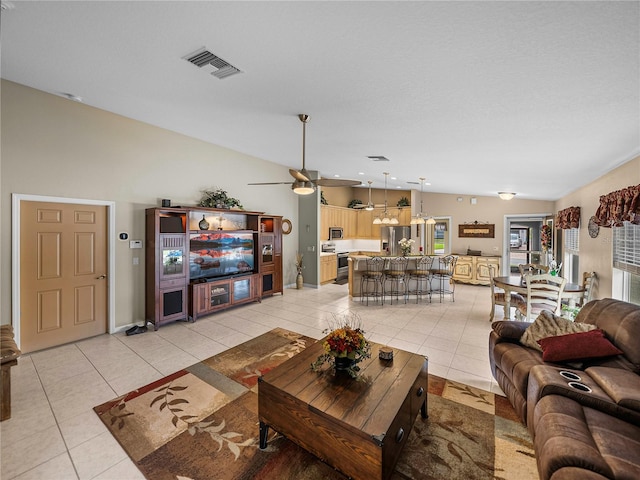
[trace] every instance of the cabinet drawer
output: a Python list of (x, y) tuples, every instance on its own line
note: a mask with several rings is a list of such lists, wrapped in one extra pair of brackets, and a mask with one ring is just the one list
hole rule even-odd
[(159, 287), (162, 289), (175, 288), (186, 287), (186, 279), (184, 278), (179, 278), (181, 279), (165, 280), (164, 280), (159, 283)]

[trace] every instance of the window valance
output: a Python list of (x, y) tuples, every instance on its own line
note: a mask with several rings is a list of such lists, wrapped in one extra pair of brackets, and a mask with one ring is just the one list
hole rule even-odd
[(602, 227), (622, 226), (624, 221), (628, 221), (636, 224), (640, 224), (640, 185), (632, 186), (600, 196), (600, 204), (595, 215), (597, 224)]
[(579, 228), (580, 218), (580, 207), (576, 207), (572, 206), (564, 209), (557, 212), (556, 217), (556, 228), (564, 229)]

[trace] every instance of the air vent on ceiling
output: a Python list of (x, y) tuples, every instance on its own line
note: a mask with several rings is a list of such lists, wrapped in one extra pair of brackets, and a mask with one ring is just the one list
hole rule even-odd
[(220, 79), (226, 78), (237, 73), (241, 73), (243, 72), (211, 52), (203, 48), (182, 58), (201, 68), (211, 66), (215, 69), (211, 74)]
[(383, 156), (368, 156), (367, 158), (371, 159), (373, 161), (377, 161), (388, 162), (389, 160), (389, 159)]

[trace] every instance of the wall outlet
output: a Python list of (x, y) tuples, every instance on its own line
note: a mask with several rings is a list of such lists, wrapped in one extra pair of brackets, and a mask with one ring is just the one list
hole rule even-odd
[(133, 265), (139, 265), (139, 258), (137, 257), (133, 257)]

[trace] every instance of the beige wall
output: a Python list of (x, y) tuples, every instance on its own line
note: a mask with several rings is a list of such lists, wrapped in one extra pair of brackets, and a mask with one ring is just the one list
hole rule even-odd
[[(298, 244), (298, 201), (287, 186), (247, 186), (248, 181), (289, 179), (287, 168), (227, 149), (3, 80), (1, 84), (0, 253), (0, 277), (1, 323), (9, 323), (11, 318), (11, 204), (11, 194), (15, 193), (113, 201), (116, 205), (116, 230), (110, 240), (115, 242), (116, 262), (116, 326), (122, 326), (144, 319), (144, 258), (139, 251), (128, 249), (128, 243), (116, 240), (118, 232), (127, 232), (131, 239), (144, 239), (144, 208), (158, 206), (160, 198), (171, 198), (174, 205), (194, 205), (199, 198), (201, 189), (216, 186), (226, 189), (230, 195), (240, 199), (247, 210), (265, 211), (291, 219), (294, 225), (293, 234), (284, 237), (284, 276), (286, 285), (295, 280), (294, 260)], [(589, 217), (595, 213), (600, 195), (640, 183), (640, 156), (590, 184), (555, 202), (526, 200), (517, 197), (509, 202), (493, 197), (477, 197), (477, 205), (471, 205), (469, 195), (424, 193), (424, 212), (432, 216), (452, 216), (452, 251), (461, 252), (469, 248), (501, 254), (504, 215), (554, 213), (559, 209), (572, 205), (582, 206), (580, 249), (582, 270), (595, 270), (600, 276), (598, 298), (611, 295), (611, 237), (609, 229), (602, 229), (598, 239), (590, 239), (586, 230)], [(496, 224), (496, 239), (460, 239), (457, 235), (458, 224), (476, 221)], [(324, 189), (330, 204), (346, 205), (353, 197), (367, 202), (367, 188)], [(413, 212), (419, 211), (419, 191), (388, 190), (388, 203), (393, 207), (401, 195), (412, 196)], [(384, 190), (374, 189), (373, 203), (384, 203)], [(140, 257), (140, 265), (132, 266), (134, 254)]]
[[(248, 186), (247, 182), (290, 177), (286, 168), (269, 162), (49, 94), (3, 80), (1, 88), (1, 230), (1, 322), (9, 324), (11, 316), (11, 247), (11, 197), (13, 193), (114, 201), (116, 205), (116, 230), (109, 240), (115, 242), (116, 327), (144, 319), (144, 256), (141, 251), (129, 249), (129, 243), (117, 240), (118, 232), (127, 232), (130, 239), (144, 239), (144, 208), (160, 205), (160, 198), (170, 198), (173, 205), (195, 205), (199, 199), (201, 189), (217, 186), (226, 189), (230, 195), (239, 199), (247, 210), (264, 211), (291, 219), (294, 226), (292, 234), (284, 237), (284, 278), (286, 284), (295, 282), (295, 253), (297, 249), (298, 199), (287, 186)], [(140, 265), (133, 266), (133, 256), (139, 256)]]
[(599, 205), (599, 197), (614, 191), (640, 184), (640, 156), (639, 156), (617, 168), (593, 182), (560, 199), (556, 204), (556, 211), (572, 206), (581, 206), (579, 246), (580, 256), (580, 271), (594, 271), (599, 275), (594, 297), (599, 298), (606, 298), (612, 296), (612, 232), (610, 228), (600, 228), (599, 235), (594, 239), (589, 236), (587, 227), (590, 217), (594, 215)]

